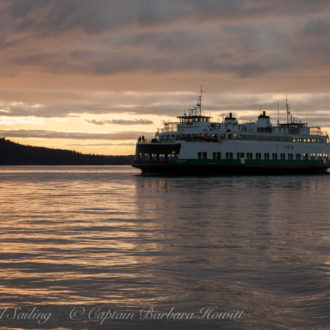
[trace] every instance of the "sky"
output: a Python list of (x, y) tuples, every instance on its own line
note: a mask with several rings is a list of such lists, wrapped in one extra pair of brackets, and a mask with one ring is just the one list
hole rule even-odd
[(285, 120), (285, 97), (287, 93), (292, 115), (315, 126), (321, 126), (330, 132), (330, 0), (100, 0), (0, 0), (0, 136), (25, 144), (75, 150), (88, 153), (114, 155), (134, 154), (136, 140), (141, 135), (150, 136), (167, 121), (176, 121), (176, 117), (195, 105), (201, 85), (205, 91), (203, 98), (204, 112), (212, 116), (214, 121), (220, 121), (230, 110), (242, 121), (255, 120), (261, 110), (266, 110), (272, 117), (272, 123), (276, 124), (279, 104), (281, 121)]

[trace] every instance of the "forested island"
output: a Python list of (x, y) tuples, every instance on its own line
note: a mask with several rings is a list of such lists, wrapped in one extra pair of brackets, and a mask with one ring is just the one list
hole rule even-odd
[(114, 156), (110, 156), (89, 154), (85, 154), (74, 151), (41, 147), (37, 147), (24, 145), (13, 142), (3, 137), (0, 137), (0, 165), (127, 165), (132, 163), (134, 156), (132, 155)]

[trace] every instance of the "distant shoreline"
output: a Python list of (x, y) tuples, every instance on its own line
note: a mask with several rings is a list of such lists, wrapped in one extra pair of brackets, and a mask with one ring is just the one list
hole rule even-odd
[(33, 165), (66, 166), (70, 165), (74, 166), (83, 165), (131, 165), (135, 156), (131, 155), (124, 155), (114, 156), (85, 154), (74, 151), (41, 147), (37, 147), (15, 143), (3, 137), (0, 140), (0, 166), (7, 166), (20, 165), (24, 166)]
[(126, 164), (87, 164), (2, 164), (1, 162), (0, 167), (11, 166), (17, 166), (15, 167), (23, 166), (50, 166), (48, 167), (55, 166), (94, 166), (130, 166), (131, 164), (132, 163)]

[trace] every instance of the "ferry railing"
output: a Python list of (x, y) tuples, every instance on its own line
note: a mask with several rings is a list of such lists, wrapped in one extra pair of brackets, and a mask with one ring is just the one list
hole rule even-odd
[(310, 127), (310, 134), (312, 135), (327, 136), (327, 132), (323, 132), (320, 127)]
[(158, 143), (159, 141), (158, 139), (152, 138), (139, 137), (138, 140), (138, 142), (149, 143)]
[(163, 128), (159, 128), (157, 129), (158, 133), (169, 132), (176, 132), (178, 129), (178, 123), (165, 123), (165, 126)]
[(174, 137), (161, 138), (158, 143), (166, 143), (178, 141), (197, 142), (221, 142), (224, 140), (238, 140), (261, 141), (265, 141), (288, 142), (313, 143), (326, 143), (328, 139), (324, 139), (328, 136), (326, 135), (313, 135), (303, 136), (295, 135), (297, 136), (283, 135), (245, 134), (229, 133), (231, 134), (224, 135), (224, 134), (212, 136), (200, 135), (195, 135), (189, 136), (179, 135)]

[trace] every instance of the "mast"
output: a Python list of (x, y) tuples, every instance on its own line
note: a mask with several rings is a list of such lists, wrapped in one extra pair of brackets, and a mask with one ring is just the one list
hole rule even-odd
[(289, 124), (289, 115), (290, 115), (288, 102), (287, 97), (287, 93), (286, 95), (286, 108), (287, 120), (287, 124)]
[(202, 98), (203, 90), (201, 86), (200, 91), (200, 96), (199, 94), (198, 98), (197, 106), (199, 109), (200, 117), (202, 114)]

